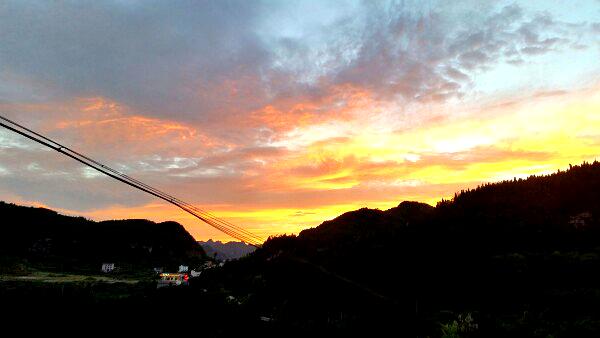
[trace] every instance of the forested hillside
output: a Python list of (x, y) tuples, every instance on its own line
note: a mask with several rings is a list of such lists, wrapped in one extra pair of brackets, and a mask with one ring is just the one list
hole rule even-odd
[(203, 250), (193, 238), (180, 224), (173, 222), (156, 223), (146, 220), (119, 220), (96, 222), (79, 217), (64, 216), (48, 209), (19, 206), (0, 202), (0, 213), (2, 220), (0, 227), (0, 255), (4, 261), (17, 261), (44, 267), (66, 270), (86, 269), (90, 266), (97, 270), (102, 262), (111, 262), (146, 268), (153, 265), (176, 264), (187, 261), (197, 260), (204, 256)]
[[(224, 267), (207, 269), (186, 288), (147, 291), (119, 302), (129, 311), (149, 316), (158, 315), (153, 309), (185, 304), (186, 311), (173, 313), (175, 318), (206, 323), (202, 333), (211, 336), (228, 336), (259, 332), (261, 336), (384, 336), (462, 337), (597, 337), (600, 332), (600, 162), (582, 164), (554, 174), (487, 184), (474, 189), (458, 192), (455, 197), (432, 206), (416, 202), (404, 202), (389, 210), (362, 209), (346, 213), (315, 228), (303, 231), (297, 236), (272, 237), (259, 249), (247, 256), (227, 263)], [(3, 237), (3, 252), (33, 260), (70, 257), (73, 252), (81, 253), (81, 257), (153, 257), (156, 250), (170, 257), (183, 257), (198, 245), (175, 223), (156, 224), (146, 221), (116, 221), (95, 223), (84, 219), (61, 216), (48, 210), (25, 208), (2, 204), (1, 209), (13, 221), (3, 224), (3, 231), (10, 231), (12, 242)]]
[(351, 333), (366, 332), (389, 325), (411, 335), (440, 336), (443, 328), (463, 336), (588, 336), (600, 333), (600, 223), (600, 162), (583, 164), (555, 174), (493, 183), (457, 193), (452, 200), (440, 202), (436, 207), (414, 202), (403, 202), (397, 207), (386, 211), (367, 209), (353, 211), (294, 236), (274, 237), (248, 258), (228, 265), (225, 269), (204, 278), (204, 288), (215, 283), (244, 300), (240, 306), (252, 313), (265, 313), (281, 326), (293, 326), (308, 333), (317, 330)]

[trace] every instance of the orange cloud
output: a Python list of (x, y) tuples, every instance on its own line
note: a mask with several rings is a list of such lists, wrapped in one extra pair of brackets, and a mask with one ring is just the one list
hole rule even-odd
[(50, 102), (42, 104), (19, 104), (5, 105), (11, 115), (16, 115), (15, 120), (19, 121), (18, 115), (25, 113), (38, 116), (38, 122), (31, 127), (51, 136), (58, 135), (57, 139), (78, 149), (90, 153), (104, 153), (108, 152), (112, 155), (150, 156), (155, 154), (159, 154), (164, 157), (169, 156), (199, 156), (217, 147), (225, 146), (226, 142), (211, 136), (194, 126), (174, 121), (148, 117), (136, 114), (128, 107), (108, 99), (100, 97), (91, 97), (59, 102)]
[[(249, 113), (254, 122), (244, 126), (241, 122), (234, 127), (240, 129), (240, 143), (229, 142), (188, 124), (138, 115), (118, 103), (102, 98), (92, 98), (51, 106), (34, 105), (25, 107), (42, 115), (57, 108), (62, 114), (50, 114), (41, 124), (46, 130), (89, 154), (112, 154), (119, 162), (142, 156), (177, 157), (177, 161), (158, 162), (161, 172), (139, 167), (131, 174), (265, 237), (281, 233), (295, 233), (348, 210), (363, 207), (389, 208), (404, 200), (418, 200), (434, 204), (439, 199), (452, 196), (455, 191), (485, 182), (550, 172), (584, 160), (592, 160), (600, 155), (600, 92), (596, 87), (579, 92), (537, 94), (473, 106), (453, 107), (462, 111), (451, 118), (431, 119), (439, 113), (427, 113), (409, 127), (402, 128), (404, 114), (413, 114), (408, 110), (391, 112), (364, 92), (350, 88), (348, 92), (304, 102), (282, 101), (264, 110)], [(142, 217), (160, 221), (172, 219), (181, 222), (198, 238), (228, 238), (169, 205), (141, 199), (129, 205), (110, 205), (92, 210), (57, 207), (71, 214), (79, 214), (96, 219)], [(115, 195), (118, 184), (107, 184), (99, 178), (85, 178), (80, 185), (88, 185), (97, 194)], [(259, 126), (273, 128), (278, 137), (266, 141), (249, 132)], [(56, 209), (50, 201), (44, 203)]]
[(339, 86), (332, 86), (328, 89), (327, 94), (316, 97), (302, 96), (304, 97), (286, 97), (278, 98), (273, 102), (257, 110), (250, 113), (251, 118), (256, 126), (260, 126), (269, 128), (278, 132), (284, 132), (296, 128), (300, 128), (316, 124), (320, 124), (331, 121), (347, 121), (355, 118), (357, 113), (364, 113), (366, 109), (373, 109), (376, 103), (370, 92), (361, 88), (349, 85), (341, 85)]

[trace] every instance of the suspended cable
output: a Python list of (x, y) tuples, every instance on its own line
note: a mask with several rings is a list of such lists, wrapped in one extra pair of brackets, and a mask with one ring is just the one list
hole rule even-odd
[(60, 149), (71, 153), (86, 160), (127, 180), (137, 184), (162, 196), (165, 198), (186, 206), (201, 214), (206, 218), (210, 218), (217, 222), (222, 224), (227, 227), (232, 227), (245, 234), (245, 235), (261, 242), (263, 241), (261, 238), (251, 233), (244, 229), (224, 220), (219, 219), (208, 212), (198, 208), (190, 204), (150, 186), (125, 174), (113, 169), (86, 156), (70, 148), (52, 140), (30, 129), (4, 117), (0, 116), (1, 119), (14, 125), (48, 142), (53, 144)]
[(89, 167), (121, 182), (159, 198), (178, 207), (209, 225), (226, 234), (234, 238), (256, 247), (262, 245), (263, 239), (247, 230), (235, 225), (193, 205), (133, 178), (57, 142), (30, 129), (0, 115), (0, 125), (6, 128), (38, 143), (55, 150)]

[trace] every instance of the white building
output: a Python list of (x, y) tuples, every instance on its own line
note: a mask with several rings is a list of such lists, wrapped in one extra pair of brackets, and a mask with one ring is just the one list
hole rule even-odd
[(113, 263), (103, 263), (102, 266), (102, 272), (107, 273), (113, 271), (115, 268), (115, 264)]
[(573, 226), (574, 228), (579, 229), (586, 228), (591, 223), (592, 219), (592, 214), (589, 212), (583, 212), (571, 217), (570, 216), (569, 224)]
[(177, 272), (187, 272), (189, 269), (190, 268), (186, 265), (180, 265), (179, 267), (179, 271)]

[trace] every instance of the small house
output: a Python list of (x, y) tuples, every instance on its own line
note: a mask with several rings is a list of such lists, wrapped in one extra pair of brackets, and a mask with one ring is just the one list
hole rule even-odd
[(157, 288), (172, 286), (185, 286), (189, 285), (189, 277), (187, 274), (175, 273), (161, 273), (157, 284)]
[(102, 272), (107, 273), (112, 272), (115, 268), (115, 264), (113, 263), (103, 263), (102, 266)]
[(189, 268), (187, 265), (180, 265), (179, 267), (179, 271), (177, 272), (188, 272)]
[(576, 229), (581, 229), (585, 228), (591, 224), (592, 220), (592, 214), (589, 212), (583, 212), (571, 217), (570, 216), (569, 224), (572, 226)]

